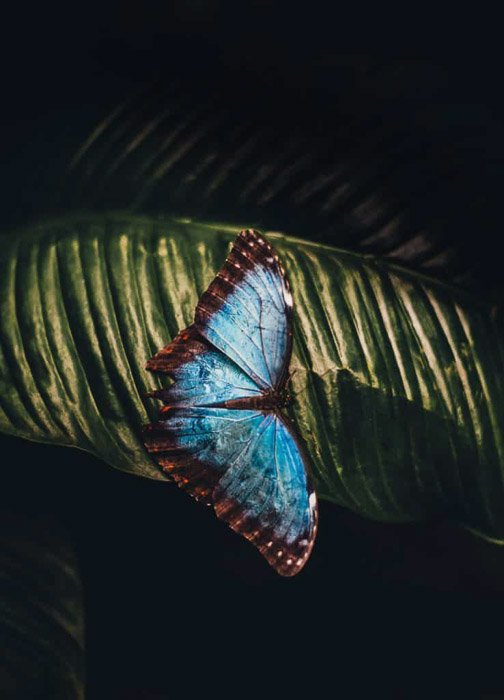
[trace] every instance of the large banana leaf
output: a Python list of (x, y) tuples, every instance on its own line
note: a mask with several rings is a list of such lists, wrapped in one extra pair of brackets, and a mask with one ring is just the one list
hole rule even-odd
[[(504, 539), (504, 336), (502, 319), (495, 311), (453, 288), (378, 260), (270, 232), (290, 276), (296, 309), (292, 388), (296, 397), (292, 412), (309, 453), (319, 495), (377, 520), (403, 521), (444, 514), (492, 539)], [(142, 447), (141, 428), (158, 410), (145, 395), (161, 381), (144, 370), (145, 361), (192, 320), (196, 302), (223, 262), (238, 227), (173, 220), (94, 215), (56, 221), (2, 240), (0, 255), (0, 430), (33, 440), (76, 446), (94, 453), (113, 466), (153, 478), (164, 478)]]

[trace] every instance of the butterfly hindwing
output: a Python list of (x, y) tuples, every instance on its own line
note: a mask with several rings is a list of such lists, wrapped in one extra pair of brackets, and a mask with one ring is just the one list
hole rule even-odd
[(315, 493), (307, 476), (303, 455), (292, 430), (279, 414), (273, 413), (265, 417), (258, 436), (248, 452), (244, 450), (235, 460), (219, 481), (213, 493), (213, 503), (217, 516), (224, 520), (236, 531), (251, 541), (280, 575), (293, 576), (303, 567), (311, 552), (317, 529), (317, 502)]
[(253, 543), (280, 574), (287, 576), (294, 575), (301, 569), (309, 555), (315, 538), (317, 514), (316, 498), (305, 471), (303, 456), (291, 429), (278, 414), (251, 410), (234, 411), (221, 408), (192, 407), (171, 409), (158, 423), (151, 425), (146, 435), (146, 446), (167, 472), (184, 488), (197, 497), (213, 504), (217, 515)]
[(147, 450), (153, 455), (164, 471), (193, 496), (209, 505), (213, 504), (213, 492), (218, 482), (237, 452), (241, 452), (245, 444), (260, 428), (264, 416), (258, 411), (231, 411), (224, 408), (206, 408), (195, 406), (162, 409), (159, 422), (148, 425), (144, 433), (144, 439)]
[(292, 349), (292, 297), (284, 271), (275, 252), (259, 233), (247, 229), (239, 235), (224, 265), (208, 289), (202, 296), (196, 309), (195, 324), (205, 338), (242, 368), (263, 389), (277, 387), (286, 377)]

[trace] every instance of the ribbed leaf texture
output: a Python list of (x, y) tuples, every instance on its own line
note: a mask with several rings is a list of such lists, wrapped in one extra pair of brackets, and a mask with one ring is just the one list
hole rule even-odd
[[(504, 539), (504, 333), (502, 318), (491, 308), (446, 285), (379, 260), (274, 233), (267, 234), (284, 262), (293, 287), (296, 315), (292, 389), (296, 397), (292, 413), (307, 447), (319, 495), (380, 521), (405, 521), (445, 515), (489, 538)], [(37, 441), (77, 446), (93, 453), (117, 468), (154, 478), (164, 478), (142, 447), (141, 427), (158, 413), (156, 404), (144, 396), (161, 381), (144, 370), (146, 360), (192, 320), (197, 300), (217, 272), (239, 227), (116, 215), (94, 215), (56, 221), (15, 236), (5, 236), (0, 253), (0, 430)]]

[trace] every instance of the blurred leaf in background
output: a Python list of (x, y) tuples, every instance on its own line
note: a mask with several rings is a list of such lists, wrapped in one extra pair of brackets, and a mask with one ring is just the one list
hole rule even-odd
[(2, 650), (0, 665), (0, 692), (3, 698), (53, 698), (57, 700), (71, 700), (84, 698), (85, 663), (84, 658), (84, 618), (82, 585), (75, 553), (62, 527), (54, 517), (26, 511), (14, 505), (9, 509), (0, 511), (0, 646)]

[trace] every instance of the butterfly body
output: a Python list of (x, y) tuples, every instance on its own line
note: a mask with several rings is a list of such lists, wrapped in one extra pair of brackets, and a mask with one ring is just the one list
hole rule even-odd
[(253, 543), (281, 575), (292, 576), (303, 567), (311, 551), (317, 528), (317, 502), (306, 468), (306, 458), (292, 426), (282, 411), (292, 400), (287, 389), (292, 342), (292, 298), (286, 277), (277, 255), (261, 234), (247, 229), (238, 237), (223, 267), (197, 305), (194, 322), (148, 362), (148, 370), (165, 373), (173, 380), (172, 384), (150, 395), (164, 402), (157, 422), (145, 427), (145, 445), (165, 472), (194, 497), (214, 507), (216, 514)]
[(284, 388), (279, 390), (273, 389), (274, 390), (265, 391), (258, 396), (254, 397), (245, 397), (227, 400), (219, 404), (214, 405), (233, 410), (255, 409), (265, 411), (273, 411), (285, 408), (292, 404), (292, 398), (287, 390)]

